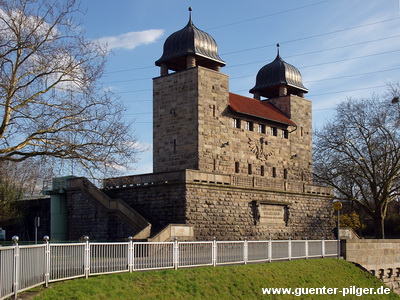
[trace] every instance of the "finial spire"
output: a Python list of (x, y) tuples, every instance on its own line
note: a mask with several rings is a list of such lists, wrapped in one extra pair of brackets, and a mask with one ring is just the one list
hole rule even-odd
[(278, 42), (276, 46), (277, 46), (277, 56), (280, 56), (279, 49), (280, 48), (280, 44)]
[(192, 7), (190, 7), (188, 8), (189, 14), (189, 23), (192, 24)]

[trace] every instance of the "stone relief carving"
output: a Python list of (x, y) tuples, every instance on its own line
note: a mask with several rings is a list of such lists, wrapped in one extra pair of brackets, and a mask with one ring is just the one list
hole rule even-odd
[(258, 225), (260, 223), (260, 219), (261, 215), (260, 214), (260, 210), (259, 205), (260, 205), (258, 201), (252, 201), (251, 204), (252, 213), (253, 215), (254, 225)]
[(268, 157), (273, 155), (274, 154), (274, 150), (268, 151), (266, 145), (268, 145), (268, 141), (263, 138), (263, 137), (258, 140), (257, 139), (253, 140), (250, 138), (248, 138), (248, 143), (251, 150), (256, 156), (258, 160), (264, 161), (268, 159)]

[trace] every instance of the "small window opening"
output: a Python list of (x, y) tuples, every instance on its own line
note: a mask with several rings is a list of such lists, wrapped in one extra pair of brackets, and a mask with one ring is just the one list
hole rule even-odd
[(246, 130), (251, 131), (253, 131), (254, 127), (253, 129), (253, 123), (248, 121), (246, 121)]
[(275, 136), (277, 136), (277, 128), (275, 127), (271, 127), (270, 130), (270, 135)]
[(240, 171), (240, 169), (239, 162), (235, 162), (235, 173), (239, 173)]
[(265, 126), (266, 125), (260, 124), (258, 126), (258, 132), (264, 134), (266, 133)]
[(283, 130), (283, 137), (286, 139), (290, 138), (289, 137), (289, 131), (287, 130)]
[(240, 129), (241, 128), (241, 124), (240, 119), (233, 119), (233, 127), (235, 128), (239, 128)]

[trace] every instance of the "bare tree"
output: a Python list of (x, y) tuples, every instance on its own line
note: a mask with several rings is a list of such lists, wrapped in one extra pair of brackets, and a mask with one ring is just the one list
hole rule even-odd
[(399, 196), (400, 188), (399, 172), (400, 168), (400, 143), (399, 106), (392, 104), (392, 99), (399, 96), (394, 94), (396, 85), (391, 85), (387, 96), (379, 97), (375, 95), (368, 99), (349, 99), (338, 105), (335, 117), (331, 120), (320, 130), (314, 134), (314, 172), (318, 181), (332, 186), (336, 189), (336, 195), (338, 199), (352, 201), (375, 221), (375, 237), (384, 239), (384, 221), (387, 214), (388, 204)]
[(9, 161), (20, 162), (32, 157), (45, 156), (49, 157), (75, 160), (87, 170), (91, 171), (112, 166), (124, 165), (133, 160), (136, 152), (135, 143), (130, 124), (123, 121), (124, 108), (111, 93), (104, 90), (98, 80), (103, 74), (107, 53), (103, 47), (94, 41), (86, 40), (83, 30), (74, 19), (80, 12), (75, 0), (52, 1), (48, 0), (6, 0), (0, 2), (0, 161)]
[(22, 162), (18, 162), (4, 161), (0, 162), (0, 225), (23, 214), (16, 202), (22, 199), (37, 198), (41, 192), (42, 183), (42, 179), (49, 175), (48, 169), (39, 161), (30, 159)]
[(338, 105), (335, 117), (314, 135), (314, 172), (318, 181), (333, 186), (336, 190), (338, 199), (353, 201), (374, 220), (375, 227), (375, 238), (385, 238), (384, 223), (387, 212), (388, 204), (399, 196), (400, 188), (400, 142), (399, 107), (391, 103), (398, 95), (394, 94), (396, 85), (390, 85), (386, 96), (379, 97), (375, 95), (368, 99), (349, 99)]

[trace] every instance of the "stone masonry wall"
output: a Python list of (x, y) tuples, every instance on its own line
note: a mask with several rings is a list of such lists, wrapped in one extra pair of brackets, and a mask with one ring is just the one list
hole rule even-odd
[[(276, 105), (286, 103), (288, 107), (288, 114), (298, 126), (288, 126), (249, 116), (235, 115), (229, 108), (229, 86), (228, 77), (224, 74), (198, 66), (198, 117), (198, 132), (192, 132), (192, 140), (198, 140), (198, 150), (197, 154), (198, 160), (198, 170), (205, 172), (213, 172), (223, 174), (235, 174), (235, 162), (239, 163), (239, 174), (248, 174), (251, 164), (251, 174), (262, 175), (261, 167), (263, 167), (264, 177), (273, 177), (273, 168), (275, 168), (275, 177), (284, 178), (284, 169), (287, 170), (287, 179), (311, 181), (312, 153), (312, 110), (310, 101), (300, 97), (291, 95), (269, 101)], [(260, 147), (260, 139), (266, 140), (264, 153), (269, 155), (267, 159), (261, 159), (254, 150), (255, 147)], [(238, 118), (241, 123), (241, 128), (234, 128), (233, 123), (233, 118)], [(253, 126), (252, 130), (248, 130), (245, 125), (246, 121), (252, 122)], [(258, 132), (259, 123), (265, 126), (265, 133)], [(277, 127), (277, 136), (271, 135), (271, 127)], [(285, 129), (289, 132), (287, 139), (282, 134)], [(187, 138), (182, 141), (187, 142)]]
[(290, 117), (290, 118), (297, 126), (290, 135), (290, 148), (291, 156), (296, 154), (296, 157), (290, 159), (289, 168), (293, 169), (293, 171), (298, 170), (298, 172), (303, 173), (304, 180), (312, 181), (312, 106), (312, 102), (299, 96), (291, 95), (272, 99), (268, 101), (280, 109)]
[[(122, 199), (135, 208), (139, 207), (145, 214), (150, 215), (165, 226), (169, 223), (194, 225), (196, 240), (209, 240), (215, 237), (226, 240), (239, 240), (247, 236), (250, 239), (266, 239), (270, 237), (277, 239), (284, 239), (290, 237), (297, 239), (307, 238), (312, 239), (333, 238), (333, 211), (330, 197), (309, 194), (276, 192), (206, 183), (188, 183), (183, 182), (135, 187), (127, 187), (112, 189), (106, 192), (110, 197)], [(266, 224), (262, 222), (255, 224), (255, 208), (257, 204), (270, 206), (281, 205), (287, 207), (288, 212), (287, 223), (279, 222)]]
[[(283, 178), (285, 169), (287, 179), (311, 182), (312, 152), (312, 146), (311, 101), (292, 95), (270, 100), (276, 106), (287, 106), (288, 113), (298, 127), (280, 124), (247, 116), (238, 116), (233, 114), (229, 107), (229, 85), (228, 76), (222, 73), (202, 67), (198, 67), (160, 77), (154, 78), (153, 151), (154, 172), (162, 172), (189, 169), (226, 174), (235, 174), (235, 162), (239, 163), (239, 174), (248, 174), (250, 165), (252, 174), (270, 177)], [(265, 143), (265, 151), (268, 155), (268, 159), (260, 159), (254, 150), (260, 143), (261, 138)], [(233, 118), (241, 118), (241, 128), (234, 128), (233, 123)], [(253, 123), (253, 130), (246, 130), (245, 125), (246, 120)], [(258, 133), (258, 124), (264, 125), (266, 133)], [(277, 127), (277, 136), (271, 135), (271, 127)], [(283, 129), (289, 132), (287, 139), (282, 136)]]
[[(293, 193), (284, 193), (235, 187), (221, 187), (217, 185), (187, 184), (187, 204), (186, 208), (187, 224), (195, 225), (195, 235), (197, 239), (206, 240), (215, 235), (219, 240), (242, 239), (246, 237), (254, 240), (267, 239), (271, 237), (275, 239), (286, 239), (290, 237), (294, 239), (319, 239), (323, 238), (330, 239), (334, 238), (333, 233), (333, 211), (330, 197), (324, 197)], [(287, 222), (283, 225), (281, 221), (256, 224), (254, 207), (255, 203), (271, 208), (282, 205), (288, 208)]]
[(79, 191), (67, 191), (68, 224), (69, 240), (76, 241), (85, 235), (89, 236), (90, 240), (95, 241), (116, 241), (125, 239), (129, 236), (133, 235), (137, 232), (134, 232), (127, 226), (116, 216), (107, 212), (107, 209), (95, 200)]
[(400, 239), (360, 239), (350, 240), (341, 240), (341, 255), (347, 260), (359, 264), (371, 273), (381, 279), (391, 288), (397, 293), (400, 293), (400, 254), (399, 250), (400, 246)]
[(153, 172), (164, 172), (185, 169), (198, 169), (198, 141), (197, 137), (198, 125), (197, 115), (198, 107), (198, 67), (187, 70), (159, 77), (153, 79)]
[(183, 183), (167, 183), (166, 184), (156, 185), (146, 185), (138, 187), (129, 187), (105, 191), (107, 195), (113, 198), (120, 198), (140, 213), (146, 218), (150, 217), (160, 225), (165, 226), (171, 223), (180, 224), (185, 224), (185, 191)]

